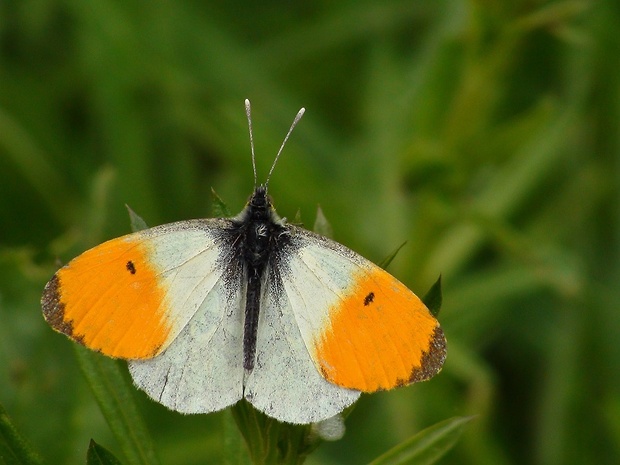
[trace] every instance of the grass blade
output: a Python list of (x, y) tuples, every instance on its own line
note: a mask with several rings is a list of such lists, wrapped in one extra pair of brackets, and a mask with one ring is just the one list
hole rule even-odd
[(370, 465), (430, 465), (436, 462), (454, 446), (463, 431), (466, 424), (471, 421), (472, 417), (455, 417), (436, 424), (424, 430), (390, 450), (370, 463)]
[(0, 460), (3, 464), (12, 465), (38, 465), (43, 463), (40, 457), (20, 435), (8, 415), (4, 408), (0, 404)]
[(160, 463), (155, 454), (153, 443), (135, 403), (133, 396), (132, 387), (123, 376), (117, 362), (100, 356), (76, 345), (76, 353), (81, 368), (93, 392), (101, 410), (107, 422), (124, 452), (128, 465), (152, 465)]

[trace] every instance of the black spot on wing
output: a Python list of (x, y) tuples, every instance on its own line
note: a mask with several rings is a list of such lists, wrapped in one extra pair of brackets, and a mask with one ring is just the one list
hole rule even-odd
[(367, 306), (371, 304), (374, 300), (375, 295), (374, 292), (370, 292), (364, 299), (364, 306)]
[(137, 271), (134, 263), (132, 262), (134, 261), (129, 260), (126, 265), (126, 268), (132, 275), (137, 273), (135, 272)]

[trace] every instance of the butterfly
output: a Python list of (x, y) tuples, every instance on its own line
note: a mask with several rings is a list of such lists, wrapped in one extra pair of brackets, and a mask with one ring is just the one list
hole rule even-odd
[(356, 401), (362, 392), (386, 390), (431, 378), (441, 370), (446, 356), (446, 339), (438, 322), (418, 296), (386, 271), (341, 244), (287, 222), (277, 215), (268, 192), (268, 181), (285, 144), (305, 110), (301, 109), (287, 133), (264, 184), (257, 186), (250, 103), (245, 101), (256, 187), (242, 211), (232, 218), (195, 219), (161, 225), (113, 239), (86, 251), (58, 270), (46, 285), (42, 297), (43, 316), (52, 328), (86, 347), (113, 358), (126, 359), (135, 385), (164, 406), (183, 413), (206, 413), (222, 410), (244, 398), (257, 409), (280, 421), (298, 424), (319, 422), (336, 415)]

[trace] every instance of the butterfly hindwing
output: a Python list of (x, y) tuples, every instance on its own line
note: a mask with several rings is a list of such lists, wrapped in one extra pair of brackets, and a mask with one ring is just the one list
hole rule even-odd
[(202, 301), (199, 308), (171, 346), (159, 356), (148, 360), (129, 361), (129, 369), (135, 384), (155, 400), (169, 408), (184, 413), (207, 413), (220, 410), (237, 402), (243, 395), (243, 326), (242, 297), (245, 287), (240, 278), (236, 284), (221, 276)]

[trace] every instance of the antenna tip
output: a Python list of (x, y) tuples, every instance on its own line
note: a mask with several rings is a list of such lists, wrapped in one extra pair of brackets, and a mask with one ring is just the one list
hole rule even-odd
[(298, 117), (304, 116), (303, 115), (305, 112), (305, 108), (303, 107), (299, 110), (298, 115)]

